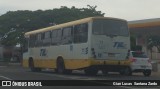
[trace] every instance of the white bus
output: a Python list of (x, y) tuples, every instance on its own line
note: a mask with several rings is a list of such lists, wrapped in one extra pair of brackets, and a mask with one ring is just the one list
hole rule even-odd
[(128, 59), (128, 50), (130, 50), (130, 35), (129, 33), (127, 21), (120, 19), (108, 17), (88, 17), (90, 18), (85, 18), (83, 19), (70, 22), (53, 26), (45, 28), (32, 31), (25, 33), (25, 36), (28, 40), (28, 52), (24, 53), (23, 56), (23, 65), (24, 67), (28, 67), (33, 71), (41, 71), (41, 69), (45, 68), (49, 68), (54, 69), (59, 73), (71, 73), (73, 69), (74, 70), (84, 70), (85, 73), (89, 75), (95, 75), (101, 69), (104, 74), (110, 71), (119, 71), (124, 69), (128, 70), (128, 65), (129, 67), (130, 62)]

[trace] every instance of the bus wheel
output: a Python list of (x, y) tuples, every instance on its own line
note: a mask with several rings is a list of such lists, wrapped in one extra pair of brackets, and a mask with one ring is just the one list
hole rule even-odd
[(56, 68), (57, 73), (62, 74), (64, 73), (65, 69), (64, 62), (62, 58), (58, 58), (57, 61), (57, 70)]
[(151, 70), (144, 70), (143, 73), (144, 76), (150, 76), (151, 74)]
[(33, 59), (31, 57), (29, 60), (29, 68), (30, 68), (32, 72), (40, 72), (41, 70), (41, 68), (35, 68)]
[(98, 73), (98, 69), (91, 67), (87, 68), (84, 70), (84, 71), (86, 75), (96, 75)]
[(132, 72), (130, 67), (126, 67), (124, 70), (124, 75), (130, 76), (131, 74), (132, 76)]

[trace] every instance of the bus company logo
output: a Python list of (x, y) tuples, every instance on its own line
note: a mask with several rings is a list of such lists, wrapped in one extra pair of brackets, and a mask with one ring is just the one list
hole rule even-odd
[(47, 50), (45, 49), (40, 49), (40, 56), (47, 56)]
[(114, 43), (113, 47), (118, 49), (121, 48), (125, 49), (126, 48), (126, 44), (123, 43), (125, 42), (114, 42)]
[(84, 48), (82, 48), (81, 54), (88, 54), (88, 47)]
[(11, 86), (11, 81), (2, 81), (2, 86)]

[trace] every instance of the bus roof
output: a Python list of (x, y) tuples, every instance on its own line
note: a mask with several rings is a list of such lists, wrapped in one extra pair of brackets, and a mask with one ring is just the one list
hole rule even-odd
[[(89, 22), (93, 20), (94, 19), (112, 19), (123, 20), (123, 19), (114, 18), (110, 17), (89, 17), (87, 18), (86, 18), (78, 20), (65, 23), (61, 24), (48, 27), (40, 29), (34, 30), (35, 31), (26, 32), (25, 35), (27, 37), (30, 35), (44, 32), (49, 31), (56, 29), (59, 29), (64, 27), (68, 27), (74, 25), (76, 25)], [(124, 20), (124, 21), (125, 21), (126, 20)]]

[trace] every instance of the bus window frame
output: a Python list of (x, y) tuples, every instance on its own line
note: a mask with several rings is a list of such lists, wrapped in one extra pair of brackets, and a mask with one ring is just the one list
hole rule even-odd
[[(74, 25), (73, 36), (73, 43), (76, 44), (83, 43), (87, 43), (88, 42), (89, 32), (89, 24), (87, 23), (81, 23), (83, 24)], [(75, 27), (79, 26), (84, 26), (82, 25), (86, 25), (85, 30), (88, 30), (84, 32), (86, 32), (86, 41), (81, 41), (75, 42), (75, 38), (76, 40), (75, 36), (78, 34), (80, 39), (82, 39), (83, 35), (82, 37), (83, 32), (80, 33), (82, 33), (81, 35), (78, 31), (76, 35), (74, 34), (77, 32), (75, 32), (78, 28)], [(82, 29), (79, 30), (82, 31)], [(83, 27), (81, 27), (81, 28), (82, 28)], [(83, 31), (84, 31), (84, 30), (83, 29)]]
[(68, 44), (72, 44), (73, 42), (73, 28), (74, 30), (73, 26), (68, 26), (70, 27), (66, 27), (62, 28), (62, 38), (61, 36), (62, 40), (61, 41), (62, 45)]

